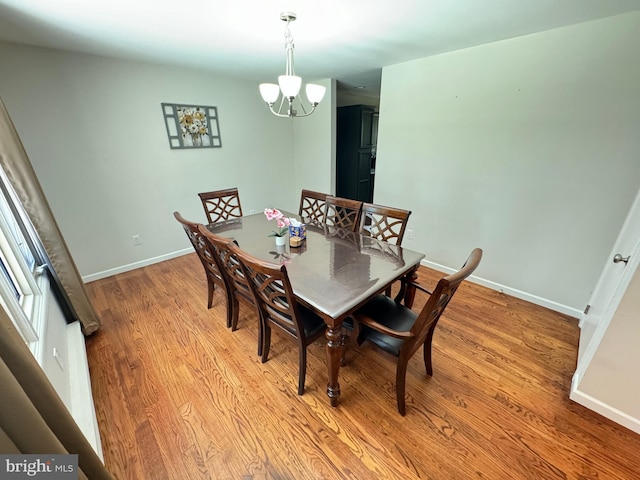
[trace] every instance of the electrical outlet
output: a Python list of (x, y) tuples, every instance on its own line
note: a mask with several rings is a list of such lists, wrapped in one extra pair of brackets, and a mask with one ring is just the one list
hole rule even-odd
[(132, 241), (134, 246), (138, 246), (142, 244), (142, 242), (140, 236), (141, 235), (133, 235), (132, 237)]
[(413, 240), (414, 238), (414, 231), (411, 229), (407, 229), (406, 234), (407, 239), (409, 240)]

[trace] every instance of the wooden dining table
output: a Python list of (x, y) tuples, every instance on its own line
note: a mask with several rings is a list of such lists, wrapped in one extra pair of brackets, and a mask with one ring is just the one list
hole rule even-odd
[[(306, 238), (300, 247), (290, 247), (288, 240), (284, 246), (277, 246), (273, 237), (267, 235), (277, 228), (274, 221), (268, 221), (263, 212), (206, 225), (213, 234), (235, 240), (240, 248), (256, 258), (278, 264), (285, 264), (292, 287), (297, 300), (321, 316), (327, 325), (326, 336), (327, 340), (326, 349), (328, 376), (327, 394), (332, 406), (336, 406), (340, 395), (338, 377), (342, 355), (343, 341), (342, 323), (349, 315), (376, 295), (384, 291), (394, 282), (405, 276), (415, 276), (424, 254), (346, 230), (321, 224), (306, 224)], [(409, 290), (403, 293), (410, 305), (413, 292)], [(283, 211), (284, 216), (300, 219), (296, 214)]]

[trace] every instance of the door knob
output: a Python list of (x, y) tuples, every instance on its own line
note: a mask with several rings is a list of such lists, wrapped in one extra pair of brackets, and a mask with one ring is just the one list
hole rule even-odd
[(628, 261), (630, 257), (631, 256), (623, 257), (622, 256), (622, 255), (618, 253), (613, 257), (613, 262), (616, 263), (624, 262), (626, 264)]

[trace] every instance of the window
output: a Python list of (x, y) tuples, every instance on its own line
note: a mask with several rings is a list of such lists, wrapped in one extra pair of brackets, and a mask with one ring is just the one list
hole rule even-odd
[(42, 337), (43, 321), (43, 302), (45, 297), (42, 293), (48, 285), (48, 281), (32, 243), (28, 241), (29, 233), (19, 214), (18, 206), (13, 202), (3, 174), (0, 192), (0, 302), (37, 358), (39, 341)]

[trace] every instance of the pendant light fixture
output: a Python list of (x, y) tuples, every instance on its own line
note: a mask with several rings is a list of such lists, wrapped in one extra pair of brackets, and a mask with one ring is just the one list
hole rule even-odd
[[(259, 85), (260, 94), (269, 107), (271, 112), (278, 117), (304, 117), (312, 114), (324, 96), (326, 90), (324, 86), (313, 84), (306, 84), (306, 95), (310, 105), (307, 109), (299, 95), (302, 83), (301, 77), (295, 75), (293, 53), (294, 48), (293, 39), (288, 25), (298, 17), (292, 12), (285, 12), (280, 14), (280, 19), (286, 22), (285, 33), (286, 66), (285, 74), (278, 77), (278, 84), (270, 83), (263, 83)], [(274, 110), (274, 105), (277, 101), (279, 96), (281, 97), (278, 108)], [(294, 100), (302, 111), (302, 113), (294, 108)]]

